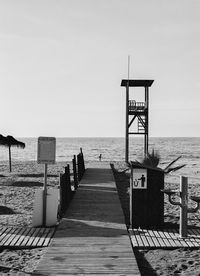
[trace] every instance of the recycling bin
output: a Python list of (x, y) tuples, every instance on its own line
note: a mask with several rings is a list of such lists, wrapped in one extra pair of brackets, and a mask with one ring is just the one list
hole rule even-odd
[(130, 191), (130, 226), (133, 228), (151, 228), (149, 229), (158, 228), (162, 228), (164, 224), (164, 195), (161, 191), (164, 187), (164, 170), (157, 168), (152, 168), (146, 167), (137, 163), (132, 163), (131, 168)]

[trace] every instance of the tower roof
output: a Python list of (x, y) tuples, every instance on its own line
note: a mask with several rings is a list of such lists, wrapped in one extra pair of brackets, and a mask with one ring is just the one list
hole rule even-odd
[(150, 87), (154, 81), (155, 80), (131, 80), (123, 79), (121, 82), (121, 86), (122, 86), (126, 87), (128, 83), (129, 88), (130, 87)]

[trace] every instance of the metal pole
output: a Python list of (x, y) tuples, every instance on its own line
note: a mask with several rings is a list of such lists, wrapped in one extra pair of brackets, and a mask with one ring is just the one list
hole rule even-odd
[(45, 164), (44, 169), (44, 180), (43, 195), (43, 225), (45, 228), (46, 224), (46, 211), (47, 195), (47, 165), (45, 162), (44, 166)]
[(180, 201), (181, 205), (180, 210), (180, 223), (179, 228), (180, 232), (180, 237), (187, 237), (187, 222), (188, 204), (188, 178), (183, 176), (180, 176)]

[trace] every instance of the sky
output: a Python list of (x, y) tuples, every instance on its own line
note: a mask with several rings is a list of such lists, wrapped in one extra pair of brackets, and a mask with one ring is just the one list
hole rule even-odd
[[(200, 60), (200, 0), (194, 0), (21, 0), (0, 0), (0, 91), (1, 95), (0, 106), (0, 133), (4, 135), (12, 135), (18, 137), (33, 137), (44, 136), (67, 137), (125, 137), (125, 88), (120, 86), (122, 79), (126, 79), (128, 74), (128, 56), (130, 56), (130, 79), (153, 79), (154, 83), (150, 89), (149, 132), (151, 137), (190, 136), (200, 136), (200, 78), (199, 74)], [(132, 87), (130, 98), (137, 101), (135, 92)]]

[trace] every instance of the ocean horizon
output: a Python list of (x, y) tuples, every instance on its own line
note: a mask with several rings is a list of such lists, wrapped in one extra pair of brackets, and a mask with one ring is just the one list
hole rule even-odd
[[(84, 156), (86, 162), (90, 162), (99, 161), (99, 154), (102, 154), (102, 161), (106, 162), (125, 161), (125, 138), (121, 137), (58, 137), (56, 140), (56, 162), (70, 162), (75, 154), (76, 155), (80, 152), (80, 148), (82, 148)], [(149, 137), (149, 153), (153, 149), (158, 152), (161, 158), (160, 165), (164, 166), (179, 156), (181, 156), (179, 163), (183, 163), (188, 165), (182, 170), (189, 172), (194, 175), (200, 174), (200, 137)], [(16, 162), (37, 161), (37, 137), (16, 138), (25, 143), (26, 147), (24, 149), (13, 147), (11, 148), (12, 156), (12, 162)], [(129, 145), (130, 160), (141, 160), (143, 156), (143, 137), (131, 137)], [(8, 149), (2, 145), (0, 148), (0, 162), (8, 162)]]

